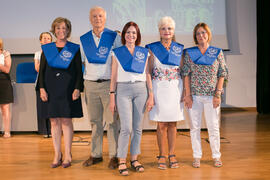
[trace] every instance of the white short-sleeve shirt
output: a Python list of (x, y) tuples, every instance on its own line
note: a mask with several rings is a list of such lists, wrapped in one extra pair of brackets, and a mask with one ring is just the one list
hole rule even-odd
[[(117, 56), (116, 57), (113, 51), (112, 56), (114, 56), (117, 61), (118, 65), (118, 71), (117, 78), (117, 82), (129, 82), (142, 81), (146, 81), (146, 63), (145, 65), (144, 72), (142, 74), (130, 72), (126, 72), (123, 68), (118, 59)], [(148, 58), (150, 54), (148, 52)]]
[[(111, 73), (111, 61), (112, 49), (116, 48), (121, 46), (121, 37), (118, 35), (117, 35), (113, 45), (107, 59), (106, 63), (104, 64), (89, 63), (83, 49), (83, 47), (81, 44), (81, 49), (82, 63), (83, 61), (85, 65), (84, 74), (84, 79), (86, 80), (90, 80), (94, 81), (100, 79), (110, 79)], [(92, 32), (93, 38), (96, 45), (98, 47), (100, 40), (100, 38), (95, 35), (92, 30)], [(103, 33), (102, 31), (101, 35), (102, 37), (102, 33)]]

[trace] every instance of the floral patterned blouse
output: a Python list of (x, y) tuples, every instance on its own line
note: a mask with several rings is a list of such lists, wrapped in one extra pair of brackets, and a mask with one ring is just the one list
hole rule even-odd
[(224, 77), (226, 81), (228, 78), (228, 70), (225, 62), (224, 55), (222, 51), (220, 51), (220, 53), (217, 58), (212, 65), (205, 65), (195, 64), (191, 59), (187, 51), (184, 57), (184, 65), (183, 65), (181, 74), (184, 76), (190, 76), (190, 83), (191, 93), (192, 95), (203, 96), (213, 96), (215, 93), (216, 87), (218, 80), (219, 77)]
[(169, 81), (173, 80), (181, 78), (180, 77), (180, 71), (179, 67), (177, 67), (169, 69), (165, 69), (158, 67), (154, 67), (153, 70), (152, 75), (152, 79), (155, 80), (161, 80), (159, 81), (165, 80)]

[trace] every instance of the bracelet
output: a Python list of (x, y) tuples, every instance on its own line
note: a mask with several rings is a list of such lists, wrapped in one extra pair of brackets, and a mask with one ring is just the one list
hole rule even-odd
[(109, 94), (116, 94), (115, 91), (110, 91)]
[(221, 95), (219, 94), (215, 94), (214, 97), (219, 98), (221, 98)]
[(222, 89), (216, 89), (216, 92), (221, 92), (219, 93), (223, 94), (224, 90)]

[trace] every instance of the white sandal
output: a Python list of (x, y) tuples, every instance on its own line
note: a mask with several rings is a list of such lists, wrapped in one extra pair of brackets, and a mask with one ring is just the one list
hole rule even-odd
[(5, 132), (3, 136), (5, 138), (10, 138), (11, 136), (10, 132)]
[(195, 168), (199, 168), (200, 166), (200, 159), (198, 158), (194, 158), (194, 160), (192, 164), (193, 167)]
[(222, 162), (220, 158), (215, 158), (214, 161), (214, 167), (222, 167)]

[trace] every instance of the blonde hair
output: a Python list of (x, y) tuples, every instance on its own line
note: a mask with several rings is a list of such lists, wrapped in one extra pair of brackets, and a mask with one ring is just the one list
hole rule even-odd
[(53, 22), (51, 26), (51, 28), (50, 32), (55, 36), (56, 36), (55, 33), (55, 27), (61, 23), (64, 22), (68, 31), (67, 34), (67, 38), (68, 38), (70, 37), (72, 28), (70, 20), (69, 20), (66, 18), (61, 17), (57, 17)]
[(209, 27), (206, 23), (200, 22), (202, 23), (198, 23), (194, 28), (193, 33), (193, 38), (196, 45), (198, 44), (198, 41), (196, 36), (197, 30), (201, 27), (206, 30), (206, 31), (208, 35), (208, 44), (212, 39), (212, 35), (211, 31)]
[(0, 37), (0, 49), (2, 52), (3, 48), (3, 41)]
[(162, 17), (159, 21), (158, 26), (159, 30), (163, 25), (172, 25), (173, 29), (175, 29), (175, 21), (171, 18), (173, 17), (168, 16), (164, 16), (166, 17)]
[[(171, 25), (174, 30), (175, 30), (175, 22), (172, 17), (168, 16), (164, 16), (166, 17), (163, 17), (159, 20), (158, 25), (159, 30), (162, 26), (167, 25)], [(176, 41), (175, 35), (174, 33), (172, 40), (172, 41)]]
[(91, 13), (96, 10), (101, 10), (104, 14), (106, 20), (107, 18), (107, 14), (104, 8), (103, 8), (99, 6), (95, 6), (91, 8), (89, 12), (90, 17), (91, 15)]

